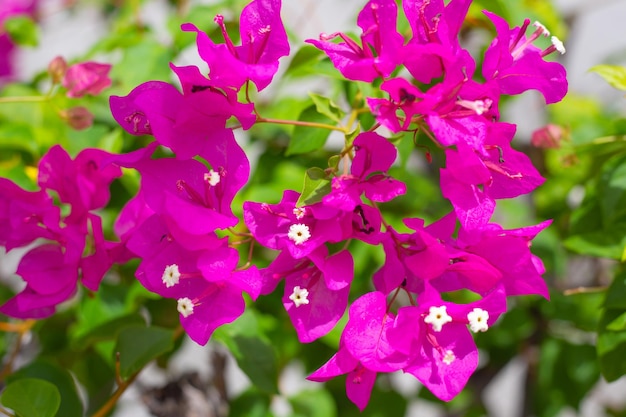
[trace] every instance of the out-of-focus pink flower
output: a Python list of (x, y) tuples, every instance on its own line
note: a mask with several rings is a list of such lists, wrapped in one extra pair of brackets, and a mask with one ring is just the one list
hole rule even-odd
[(68, 89), (67, 96), (73, 98), (79, 98), (86, 94), (97, 95), (106, 88), (111, 85), (111, 80), (108, 75), (112, 65), (88, 61), (70, 66), (67, 70), (63, 79), (63, 86)]
[(61, 83), (64, 77), (68, 67), (65, 59), (61, 56), (57, 56), (51, 60), (48, 66), (48, 72), (51, 78), (53, 83)]
[(78, 106), (66, 110), (62, 110), (60, 114), (62, 118), (66, 121), (69, 126), (76, 130), (82, 130), (86, 129), (92, 125), (94, 117), (92, 113), (86, 108), (82, 106)]
[(531, 140), (532, 145), (539, 148), (546, 148), (544, 149), (553, 148), (555, 149), (560, 148), (562, 139), (564, 139), (565, 131), (560, 125), (549, 124), (536, 130), (532, 133)]

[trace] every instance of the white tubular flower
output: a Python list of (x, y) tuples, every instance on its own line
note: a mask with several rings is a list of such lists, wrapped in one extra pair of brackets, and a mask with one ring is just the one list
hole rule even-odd
[(209, 172), (204, 174), (204, 181), (205, 181), (211, 186), (215, 186), (220, 183), (221, 179), (219, 173), (211, 169)]
[(297, 207), (293, 209), (293, 213), (299, 221), (301, 219), (305, 216), (306, 212), (306, 208), (304, 207)]
[(489, 314), (487, 311), (480, 308), (475, 308), (469, 313), (468, 313), (467, 317), (471, 331), (475, 333), (480, 332), (485, 332), (489, 328), (488, 324)]
[(308, 226), (304, 224), (294, 224), (290, 226), (288, 234), (288, 238), (293, 241), (297, 246), (307, 241), (311, 237), (310, 230)]
[(179, 298), (177, 301), (177, 309), (180, 314), (185, 318), (193, 314), (194, 306), (192, 300), (186, 297), (182, 297), (184, 298)]
[(445, 305), (438, 307), (432, 306), (429, 310), (429, 314), (424, 318), (424, 322), (432, 325), (433, 330), (436, 332), (440, 332), (443, 326), (444, 325), (452, 321), (452, 317), (447, 314), (447, 308)]
[(179, 283), (181, 275), (177, 264), (173, 264), (165, 267), (162, 277), (162, 281), (168, 289), (174, 286)]
[(289, 297), (290, 300), (294, 302), (295, 306), (298, 307), (305, 304), (309, 304), (309, 302), (308, 298), (309, 292), (306, 288), (302, 288), (299, 286), (295, 286), (292, 293)]
[(456, 356), (455, 355), (451, 350), (447, 350), (442, 360), (446, 365), (449, 365), (456, 360)]

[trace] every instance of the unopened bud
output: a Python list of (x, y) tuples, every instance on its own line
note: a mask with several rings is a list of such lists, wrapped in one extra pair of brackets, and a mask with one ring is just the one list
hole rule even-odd
[(91, 126), (93, 123), (94, 116), (87, 108), (80, 106), (60, 111), (60, 116), (64, 119), (69, 126), (76, 130), (83, 130)]
[(560, 126), (552, 124), (549, 124), (533, 132), (531, 138), (531, 142), (533, 146), (546, 149), (549, 148), (554, 148), (552, 149), (560, 148), (561, 142), (564, 138), (565, 130)]
[(49, 63), (48, 68), (48, 72), (51, 78), (53, 83), (56, 84), (61, 83), (66, 72), (67, 68), (67, 63), (62, 56), (57, 56)]

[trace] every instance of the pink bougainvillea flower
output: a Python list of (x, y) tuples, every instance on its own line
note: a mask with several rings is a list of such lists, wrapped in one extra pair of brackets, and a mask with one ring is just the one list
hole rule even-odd
[(240, 18), (240, 30), (241, 46), (235, 46), (227, 33), (222, 15), (217, 15), (215, 21), (221, 28), (225, 44), (215, 44), (206, 33), (199, 30), (195, 25), (188, 23), (181, 25), (183, 31), (197, 32), (197, 46), (200, 57), (209, 65), (209, 78), (218, 86), (238, 89), (248, 80), (252, 81), (260, 91), (267, 87), (278, 69), (278, 59), (289, 54), (288, 39), (280, 16), (281, 0), (252, 0), (242, 11)]
[(41, 188), (55, 191), (61, 201), (71, 205), (72, 211), (67, 220), (72, 221), (76, 218), (81, 218), (89, 211), (102, 208), (107, 204), (110, 198), (109, 186), (114, 179), (122, 175), (120, 167), (112, 164), (103, 164), (112, 155), (107, 152), (97, 149), (88, 148), (81, 151), (73, 161), (67, 152), (60, 145), (55, 145), (40, 159), (38, 174), (38, 182)]
[(231, 204), (234, 196), (247, 182), (249, 174), (249, 163), (243, 151), (236, 142), (230, 130), (224, 130), (229, 134), (217, 145), (212, 153), (200, 155), (211, 165), (210, 169), (204, 164), (196, 160), (182, 160), (173, 158), (151, 159), (142, 159), (130, 164), (142, 174), (141, 187), (146, 204), (154, 211), (166, 217), (170, 223), (174, 223), (189, 234), (200, 235), (233, 226), (239, 221), (232, 213)]
[[(10, 36), (3, 30), (0, 36), (0, 86), (7, 82), (12, 81), (15, 76), (13, 62), (15, 53), (17, 48)], [(6, 19), (20, 15), (25, 15), (34, 16), (36, 11), (38, 0), (3, 0), (0, 4), (0, 27), (2, 27)]]
[(135, 274), (144, 287), (164, 297), (176, 299), (181, 324), (192, 340), (201, 345), (205, 345), (216, 328), (224, 324), (232, 322), (242, 314), (245, 308), (242, 292), (246, 290), (255, 300), (260, 291), (260, 277), (255, 267), (240, 271), (235, 270), (238, 258), (237, 251), (226, 246), (227, 241), (212, 234), (212, 241), (201, 250), (190, 250), (181, 245), (178, 240), (172, 237), (163, 218), (156, 214), (143, 222), (132, 235), (128, 242), (128, 248), (142, 260)]
[(199, 71), (196, 67), (172, 67), (179, 77), (183, 88), (183, 94), (170, 84), (158, 81), (147, 82), (135, 88), (126, 97), (110, 96), (110, 107), (115, 120), (129, 133), (135, 135), (151, 134), (159, 144), (169, 147), (179, 159), (188, 159), (196, 155), (212, 152), (214, 147), (227, 140), (233, 134), (226, 127), (227, 120), (234, 116), (239, 120), (242, 126), (247, 129), (254, 124), (253, 103), (238, 103), (235, 90), (215, 88)]
[[(394, 0), (370, 0), (358, 15), (357, 23), (362, 30), (361, 46), (345, 34), (340, 32), (328, 35), (324, 34), (320, 35), (320, 40), (310, 39), (305, 41), (312, 44), (326, 53), (335, 67), (348, 79), (367, 82), (371, 82), (378, 77), (388, 77), (402, 61), (403, 36), (396, 31), (397, 6)], [(336, 43), (331, 42), (332, 38), (341, 38), (344, 42)]]
[(337, 353), (332, 357), (324, 365), (307, 377), (308, 380), (319, 382), (325, 382), (335, 377), (346, 374), (346, 394), (349, 400), (353, 402), (362, 412), (365, 409), (368, 403), (375, 383), (377, 372), (369, 370), (359, 363), (359, 361), (353, 357), (345, 346), (341, 345)]
[(107, 64), (89, 61), (71, 65), (65, 73), (62, 83), (64, 87), (68, 89), (67, 96), (73, 98), (79, 98), (86, 94), (93, 95), (97, 95), (112, 84), (108, 74), (112, 66)]
[[(0, 181), (0, 242), (9, 250), (36, 242), (41, 239), (21, 260), (17, 272), (26, 282), (26, 288), (0, 308), (6, 314), (21, 318), (39, 318), (48, 316), (54, 313), (56, 305), (66, 300), (74, 294), (79, 282), (89, 289), (95, 291), (114, 260), (109, 253), (113, 243), (105, 241), (101, 218), (92, 211), (105, 207), (110, 197), (109, 188), (112, 181), (121, 175), (120, 167), (106, 162), (112, 155), (98, 149), (83, 149), (74, 160), (58, 145), (51, 148), (40, 160), (38, 182), (42, 191), (28, 193), (7, 180)], [(69, 205), (69, 213), (61, 215), (61, 210), (53, 204), (53, 199), (46, 194), (51, 191), (55, 192), (60, 202)]]
[(474, 228), (488, 223), (495, 207), (495, 199), (516, 197), (530, 192), (543, 183), (544, 179), (533, 166), (528, 156), (513, 149), (510, 144), (515, 132), (515, 125), (504, 123), (489, 123), (483, 144), (476, 143), (473, 147), (465, 143), (458, 143), (456, 149), (450, 148), (446, 151), (446, 168), (441, 170), (440, 182), (443, 195), (450, 200), (464, 228)]
[(353, 211), (361, 202), (361, 194), (365, 194), (366, 197), (375, 202), (386, 202), (406, 192), (406, 186), (401, 182), (390, 177), (387, 172), (395, 160), (397, 152), (395, 146), (383, 137), (373, 132), (366, 132), (358, 135), (354, 140), (355, 156), (352, 162), (350, 175), (341, 175), (333, 178), (331, 193), (323, 197), (324, 204), (346, 211)]
[(423, 228), (423, 219), (405, 219), (405, 224), (414, 230), (413, 234), (399, 233), (390, 228), (383, 238), (382, 243), (386, 258), (385, 263), (379, 270), (374, 273), (373, 280), (376, 289), (387, 295), (401, 286), (413, 292), (419, 292), (423, 286), (424, 281), (435, 279), (445, 272), (450, 264), (450, 257), (444, 245), (435, 237), (431, 235)]
[(422, 0), (402, 0), (403, 8), (414, 35), (407, 44), (403, 63), (416, 80), (426, 84), (430, 83), (432, 79), (439, 77), (450, 70), (450, 66), (454, 65), (465, 67), (465, 72), (471, 76), (474, 70), (475, 65), (469, 53), (460, 46), (458, 36), (468, 10), (471, 0), (454, 0), (445, 5), (443, 0), (428, 1)]
[[(300, 194), (294, 191), (286, 190), (280, 203), (276, 204), (258, 203), (248, 201), (244, 203), (244, 220), (248, 228), (258, 242), (268, 248), (278, 250), (288, 250), (293, 258), (299, 259), (309, 255), (316, 249), (328, 242), (337, 242), (341, 241), (352, 233), (351, 216), (347, 217), (342, 211), (326, 206), (321, 203), (300, 207), (295, 207)], [(349, 219), (347, 223), (344, 219)]]
[(350, 252), (344, 250), (328, 257), (326, 248), (322, 246), (305, 258), (299, 259), (292, 258), (287, 251), (283, 251), (265, 270), (261, 272), (264, 281), (262, 293), (268, 293), (273, 291), (279, 281), (284, 278), (285, 284), (283, 304), (296, 330), (300, 342), (309, 343), (328, 333), (336, 324), (342, 316), (347, 306), (350, 286), (354, 273), (353, 260)]
[(419, 294), (417, 306), (409, 306), (400, 308), (393, 324), (386, 334), (392, 348), (408, 356), (408, 363), (402, 370), (413, 375), (435, 395), (442, 400), (449, 401), (461, 391), (474, 371), (478, 363), (478, 351), (469, 330), (468, 325), (473, 332), (486, 331), (506, 309), (505, 293), (501, 287), (497, 288), (484, 298), (472, 303), (460, 305), (443, 301), (437, 292), (426, 283), (424, 291)]
[(540, 36), (550, 36), (548, 30), (538, 22), (534, 23), (535, 30), (526, 38), (526, 32), (530, 24), (530, 20), (526, 19), (521, 27), (510, 28), (507, 22), (499, 16), (485, 11), (486, 16), (494, 23), (497, 32), (497, 36), (486, 51), (482, 70), (485, 79), (496, 81), (502, 93), (510, 95), (519, 94), (530, 89), (538, 90), (544, 97), (547, 104), (558, 102), (564, 97), (567, 92), (568, 86), (565, 69), (560, 63), (544, 61), (544, 57), (553, 52), (565, 53), (565, 49), (559, 39), (553, 36), (551, 46), (543, 50), (532, 44)]

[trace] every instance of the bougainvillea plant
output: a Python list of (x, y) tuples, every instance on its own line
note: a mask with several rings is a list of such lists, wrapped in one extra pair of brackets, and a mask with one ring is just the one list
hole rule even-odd
[[(113, 118), (108, 127), (128, 143), (115, 149), (104, 147), (51, 145), (32, 163), (36, 186), (0, 177), (0, 243), (8, 253), (20, 251), (16, 273), (25, 284), (0, 306), (4, 315), (25, 321), (26, 329), (74, 310), (81, 316), (102, 291), (111, 292), (120, 280), (142, 299), (163, 303), (138, 315), (137, 300), (129, 298), (128, 310), (89, 329), (83, 319), (73, 320), (72, 342), (98, 356), (110, 349), (117, 388), (110, 400), (93, 400), (94, 387), (86, 387), (96, 416), (106, 415), (145, 364), (171, 350), (183, 331), (197, 344), (206, 345), (215, 335), (229, 347), (243, 348), (226, 328), (252, 309), (281, 304), (292, 326), (287, 332), (302, 345), (325, 339), (327, 356), (305, 378), (321, 383), (340, 377), (348, 399), (365, 411), (378, 378), (399, 371), (411, 375), (438, 399), (449, 402), (459, 396), (478, 367), (480, 354), (473, 337), (490, 330), (520, 296), (533, 295), (550, 299), (543, 261), (531, 251), (533, 241), (552, 221), (510, 228), (498, 216), (502, 200), (527, 196), (545, 181), (527, 154), (515, 149), (516, 126), (501, 117), (501, 102), (532, 89), (548, 104), (560, 102), (568, 91), (565, 67), (556, 60), (566, 47), (543, 24), (526, 19), (510, 23), (490, 9), (478, 15), (489, 38), (483, 48), (469, 48), (464, 36), (471, 0), (368, 0), (357, 15), (358, 33), (325, 33), (294, 48), (281, 17), (281, 0), (251, 0), (233, 20), (216, 13), (206, 25), (183, 23), (177, 36), (195, 37), (198, 65), (164, 64), (159, 70), (162, 77), (131, 85), (116, 84), (115, 64), (86, 60), (69, 64), (59, 57), (49, 65), (50, 93), (42, 98), (71, 129), (95, 128), (99, 118)], [(297, 120), (274, 117), (271, 91), (291, 53), (290, 70), (298, 64), (335, 79), (343, 90), (339, 104), (322, 94), (312, 93)], [(304, 185), (298, 188), (276, 183), (270, 199), (261, 199), (263, 169), (272, 162), (258, 156), (246, 135), (258, 130), (282, 145), (279, 158), (298, 158)], [(440, 202), (437, 210), (416, 211), (421, 194), (416, 177), (429, 170)], [(153, 342), (135, 362), (125, 350), (134, 337)], [(86, 108), (95, 100), (108, 98), (108, 110)], [(331, 131), (340, 138), (338, 146), (325, 143)], [(270, 128), (288, 126), (281, 138)], [(103, 349), (98, 338), (117, 341)], [(6, 407), (20, 409), (9, 397)]]

